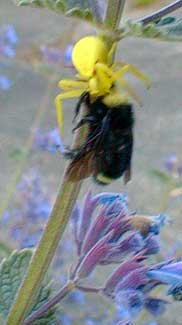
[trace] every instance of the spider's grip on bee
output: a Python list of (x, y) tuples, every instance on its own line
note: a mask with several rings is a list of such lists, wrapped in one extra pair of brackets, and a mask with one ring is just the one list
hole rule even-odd
[[(133, 137), (134, 115), (132, 106), (130, 102), (131, 97), (141, 105), (141, 100), (134, 90), (124, 78), (126, 73), (130, 72), (143, 82), (148, 89), (150, 84), (149, 79), (134, 66), (120, 61), (110, 65), (110, 61), (117, 43), (114, 43), (112, 49), (108, 50), (103, 40), (95, 36), (87, 36), (76, 43), (72, 55), (72, 61), (78, 73), (76, 80), (62, 80), (58, 83), (64, 92), (59, 94), (55, 99), (57, 114), (58, 125), (62, 136), (63, 117), (62, 110), (62, 99), (78, 97), (79, 99), (75, 109), (74, 123), (79, 114), (82, 103), (85, 107), (87, 112), (83, 118), (79, 121), (73, 129), (73, 132), (86, 124), (88, 125), (88, 133), (84, 142), (80, 147), (74, 150), (70, 150), (64, 155), (71, 159), (70, 167), (68, 169), (67, 176), (69, 180), (74, 182), (92, 175), (97, 182), (101, 184), (107, 184), (123, 175), (126, 183), (130, 179), (131, 171), (131, 164), (133, 145)], [(118, 89), (120, 84), (122, 91)]]

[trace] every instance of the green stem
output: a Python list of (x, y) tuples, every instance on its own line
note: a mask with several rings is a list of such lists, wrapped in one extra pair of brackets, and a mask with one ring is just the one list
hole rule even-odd
[[(62, 185), (57, 196), (54, 207), (40, 242), (33, 256), (25, 278), (8, 316), (7, 325), (20, 325), (25, 318), (42, 281), (45, 274), (51, 262), (59, 242), (62, 236), (69, 219), (71, 212), (80, 190), (81, 183), (71, 183), (66, 178), (66, 172), (65, 174)], [(106, 16), (105, 23), (111, 31), (117, 29), (120, 22), (122, 12), (125, 4), (125, 0), (109, 0)], [(85, 137), (85, 127), (78, 131), (78, 136), (75, 142), (74, 146), (79, 146), (83, 141)], [(105, 39), (108, 45), (112, 46), (112, 41)]]
[(14, 303), (7, 321), (7, 325), (20, 325), (26, 316), (30, 305), (31, 305), (42, 280), (46, 272), (53, 257), (58, 244), (62, 236), (69, 219), (71, 212), (80, 189), (81, 183), (73, 183), (67, 182), (65, 178), (58, 194), (52, 213), (48, 222), (41, 240), (38, 246), (30, 264), (26, 277), (17, 295), (15, 303)]
[(118, 28), (124, 8), (125, 2), (125, 0), (108, 0), (108, 5), (106, 13), (105, 22), (104, 20), (104, 25), (109, 29), (113, 31), (117, 29), (115, 28)]
[[(102, 36), (107, 45), (108, 49), (111, 49), (114, 42), (115, 42), (115, 38), (113, 38), (113, 33), (118, 29), (123, 11), (124, 10), (125, 0), (108, 0), (108, 5), (104, 22), (104, 28), (106, 29), (106, 33), (100, 36)], [(111, 59), (112, 63), (114, 61), (115, 51), (114, 49), (114, 51)], [(108, 33), (108, 29), (109, 31), (111, 33)]]
[[(62, 185), (58, 193), (54, 207), (40, 242), (33, 256), (27, 272), (26, 276), (20, 289), (18, 293), (7, 320), (7, 325), (20, 325), (24, 320), (43, 279), (46, 272), (54, 256), (55, 251), (62, 236), (66, 226), (69, 220), (70, 215), (80, 190), (81, 182), (75, 183), (67, 181), (66, 174), (66, 170)], [(75, 147), (81, 144), (85, 136), (86, 128), (82, 128), (77, 134), (74, 144)]]

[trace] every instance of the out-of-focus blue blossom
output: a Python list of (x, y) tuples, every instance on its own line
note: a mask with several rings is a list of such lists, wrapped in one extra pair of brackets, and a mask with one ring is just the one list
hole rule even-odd
[(10, 223), (9, 232), (10, 238), (17, 242), (18, 246), (22, 248), (27, 247), (34, 247), (38, 243), (46, 221), (49, 215), (52, 208), (52, 202), (53, 198), (50, 190), (46, 187), (44, 185), (38, 171), (32, 170), (23, 177), (22, 181), (18, 184), (17, 189), (17, 196), (16, 207), (10, 211), (6, 211), (6, 213), (1, 220), (1, 224), (4, 225)]
[(67, 45), (67, 46), (64, 52), (64, 61), (66, 65), (71, 66), (72, 66), (72, 56), (73, 46), (74, 45), (71, 44)]
[(169, 172), (173, 175), (177, 177), (181, 177), (182, 175), (182, 160), (181, 162), (179, 158), (178, 158), (176, 154), (171, 154), (170, 156), (165, 159), (164, 164), (164, 165), (168, 172)]
[(43, 60), (44, 60), (48, 63), (50, 63), (57, 64), (62, 62), (63, 58), (63, 53), (61, 49), (54, 47), (43, 46), (42, 45), (41, 50), (43, 56)]
[(60, 65), (62, 64), (63, 66), (73, 68), (72, 59), (72, 54), (73, 46), (72, 44), (68, 44), (65, 49), (62, 49), (58, 47), (52, 46), (47, 46), (45, 45), (41, 46), (40, 50), (41, 50), (43, 60), (47, 63), (52, 64), (56, 64)]
[(57, 151), (65, 152), (65, 147), (60, 137), (59, 130), (56, 128), (52, 130), (47, 132), (42, 132), (41, 130), (37, 130), (35, 133), (33, 147), (37, 149), (40, 149), (44, 151), (48, 151), (53, 153)]
[[(18, 37), (15, 29), (14, 26), (10, 25), (3, 25), (0, 29), (0, 60), (2, 56), (2, 58), (6, 58), (11, 59), (15, 57), (16, 53), (16, 49), (15, 47), (18, 41)], [(5, 91), (9, 90), (11, 83), (9, 79), (5, 74), (0, 71), (0, 90)]]
[(4, 91), (10, 90), (9, 89), (11, 85), (11, 83), (9, 79), (4, 75), (0, 75), (0, 89)]
[(12, 58), (16, 55), (15, 46), (18, 40), (18, 37), (15, 28), (11, 25), (5, 25), (0, 28), (0, 55), (8, 58)]
[(68, 300), (69, 302), (74, 303), (76, 302), (77, 303), (80, 305), (84, 305), (86, 303), (85, 294), (86, 293), (76, 290), (78, 291), (74, 291), (69, 295)]
[(87, 319), (86, 321), (85, 319), (84, 325), (98, 325), (101, 324), (97, 321), (92, 319)]
[(63, 314), (65, 315), (61, 315), (59, 318), (60, 321), (62, 325), (72, 325), (73, 323), (71, 317), (67, 316), (69, 315)]
[(6, 25), (2, 27), (0, 31), (0, 39), (4, 41), (6, 44), (6, 42), (13, 45), (17, 44), (18, 40), (18, 36), (16, 31), (13, 25)]

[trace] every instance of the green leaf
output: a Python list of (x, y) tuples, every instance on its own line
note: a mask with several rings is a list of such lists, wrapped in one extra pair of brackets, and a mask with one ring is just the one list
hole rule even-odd
[[(28, 249), (24, 249), (20, 251), (14, 251), (8, 258), (3, 260), (0, 265), (0, 318), (4, 319), (6, 318), (14, 300), (16, 294), (26, 272), (32, 255), (32, 250)], [(36, 310), (50, 298), (51, 292), (51, 287), (49, 281), (48, 283), (48, 278), (46, 278), (40, 288), (37, 296), (31, 310), (29, 314)], [(43, 324), (48, 325), (54, 324), (56, 316), (56, 309), (52, 308), (43, 316), (36, 321), (33, 325), (39, 325)]]
[(27, 6), (27, 5), (40, 8), (46, 8), (58, 13), (65, 14), (63, 15), (77, 17), (82, 19), (96, 23), (96, 19), (94, 16), (93, 11), (91, 7), (91, 1), (87, 0), (14, 0), (15, 4), (19, 6)]
[(125, 24), (124, 29), (123, 37), (130, 36), (140, 37), (147, 38), (154, 38), (159, 40), (178, 41), (182, 41), (182, 18), (169, 17), (165, 17), (155, 23), (150, 23), (146, 25), (144, 25), (140, 22), (132, 22), (130, 21)]

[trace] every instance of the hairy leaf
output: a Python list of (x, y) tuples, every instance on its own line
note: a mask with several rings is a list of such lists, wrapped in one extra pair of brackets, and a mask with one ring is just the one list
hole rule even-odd
[(28, 5), (40, 8), (47, 8), (56, 12), (61, 13), (67, 16), (71, 16), (76, 17), (83, 19), (87, 21), (90, 21), (95, 23), (98, 19), (99, 14), (101, 17), (104, 10), (104, 5), (105, 1), (101, 0), (97, 1), (87, 0), (12, 0), (19, 6), (23, 6)]
[(124, 28), (124, 32), (123, 35), (124, 37), (129, 36), (141, 37), (146, 38), (154, 38), (163, 40), (174, 41), (181, 41), (182, 39), (182, 18), (168, 17), (166, 17), (154, 23), (150, 23), (146, 25), (142, 24), (142, 22), (130, 22), (132, 21), (127, 22)]
[[(8, 258), (3, 260), (0, 265), (0, 319), (6, 318), (11, 307), (16, 294), (26, 272), (32, 255), (32, 250), (28, 249), (24, 249), (20, 251), (14, 251)], [(31, 313), (37, 309), (50, 298), (51, 290), (50, 283), (48, 283), (48, 279), (45, 279), (41, 287), (40, 288), (37, 296), (30, 312)], [(55, 322), (56, 312), (55, 308), (50, 310), (43, 316), (33, 323), (37, 325), (41, 324), (50, 325)]]

